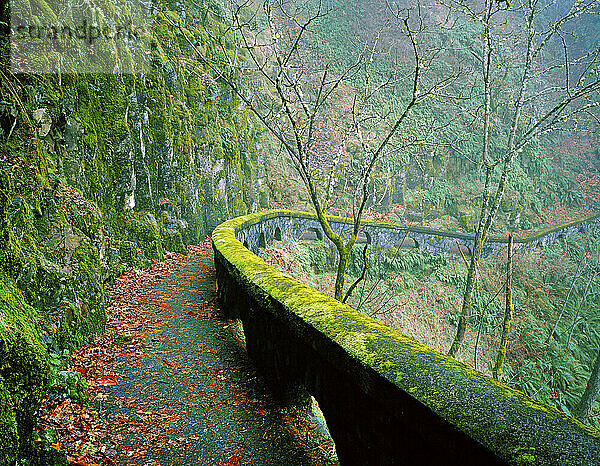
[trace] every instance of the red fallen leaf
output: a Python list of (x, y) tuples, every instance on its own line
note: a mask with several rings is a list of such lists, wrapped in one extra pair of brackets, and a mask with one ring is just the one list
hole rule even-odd
[(103, 376), (96, 380), (96, 384), (99, 386), (113, 386), (117, 385), (116, 377), (112, 376)]
[(216, 466), (241, 466), (241, 461), (244, 457), (241, 455), (235, 455), (235, 454), (230, 457), (224, 460), (220, 461), (217, 461), (213, 464)]
[(188, 311), (186, 314), (187, 317), (193, 317), (198, 315), (198, 313), (194, 311)]

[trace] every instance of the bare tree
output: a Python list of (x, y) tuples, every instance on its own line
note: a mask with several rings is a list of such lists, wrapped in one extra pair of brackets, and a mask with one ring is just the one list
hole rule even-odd
[(505, 288), (505, 313), (500, 346), (498, 351), (495, 365), (493, 369), (493, 375), (496, 380), (502, 380), (502, 367), (506, 354), (508, 342), (508, 336), (514, 312), (514, 305), (512, 297), (512, 269), (513, 247), (513, 236), (509, 235), (507, 258), (506, 285)]
[[(326, 236), (335, 246), (338, 258), (334, 297), (340, 301), (344, 299), (344, 280), (350, 254), (358, 238), (361, 224), (372, 190), (372, 176), (377, 167), (392, 148), (392, 141), (406, 124), (414, 107), (446, 86), (457, 76), (443, 77), (421, 89), (423, 70), (436, 55), (432, 50), (422, 51), (417, 41), (423, 25), (419, 9), (394, 9), (387, 4), (390, 20), (369, 41), (357, 39), (356, 51), (350, 65), (340, 70), (340, 65), (322, 60), (311, 51), (313, 27), (327, 17), (328, 10), (320, 1), (313, 10), (307, 10), (302, 5), (281, 0), (267, 0), (258, 8), (251, 2), (230, 4), (231, 28), (220, 37), (213, 37), (213, 43), (222, 47), (227, 62), (215, 64), (194, 42), (193, 35), (186, 31), (186, 37), (202, 61), (219, 73), (219, 79), (228, 85), (249, 110), (253, 112), (290, 158), (309, 195), (309, 199)], [(402, 39), (406, 58), (387, 76), (374, 76), (370, 71), (373, 61), (384, 52), (379, 43), (380, 35), (392, 25)], [(341, 171), (347, 171), (351, 182), (345, 184), (352, 189), (348, 202), (352, 211), (352, 221), (346, 231), (335, 231), (328, 218), (336, 189), (340, 186)], [(401, 106), (382, 106), (380, 97), (391, 88), (405, 89), (406, 93)], [(252, 90), (242, 87), (234, 77), (240, 73), (252, 82)], [(322, 127), (331, 131), (329, 145), (323, 150)], [(232, 54), (227, 48), (227, 39), (243, 45)], [(167, 18), (175, 26), (185, 29), (181, 24)], [(331, 139), (342, 141), (332, 145)]]
[[(594, 50), (575, 50), (570, 39), (574, 34), (571, 24), (585, 15), (597, 12), (599, 5), (597, 0), (575, 1), (569, 9), (552, 21), (544, 21), (547, 10), (554, 2), (544, 3), (538, 0), (521, 0), (510, 10), (506, 10), (507, 4), (493, 0), (486, 0), (481, 10), (478, 3), (455, 3), (481, 26), (481, 50), (472, 52), (480, 65), (482, 86), (481, 125), (482, 146), (479, 163), (485, 178), (483, 196), (463, 297), (461, 313), (455, 338), (448, 354), (454, 357), (462, 344), (472, 307), (472, 300), (481, 253), (497, 213), (506, 188), (514, 158), (529, 145), (534, 143), (541, 135), (558, 129), (567, 130), (576, 128), (580, 115), (587, 115), (598, 121), (600, 78), (598, 64), (598, 44)], [(506, 134), (498, 126), (498, 102), (491, 103), (501, 92), (509, 94), (510, 105), (504, 109), (509, 116)], [(497, 71), (507, 59), (511, 58), (508, 68), (517, 75), (515, 89), (509, 89), (505, 79), (500, 79)], [(504, 55), (500, 58), (499, 30), (512, 31), (511, 38), (515, 57), (507, 57), (507, 47), (503, 48)], [(492, 137), (498, 149), (493, 153), (490, 149)]]

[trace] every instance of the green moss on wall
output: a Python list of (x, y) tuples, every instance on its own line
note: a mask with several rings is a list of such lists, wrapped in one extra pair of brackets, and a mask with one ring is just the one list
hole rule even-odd
[(18, 201), (14, 201), (15, 197), (15, 193), (13, 180), (7, 171), (0, 171), (0, 266), (9, 276), (16, 277), (24, 267), (28, 259), (26, 250), (23, 250), (21, 243), (17, 238), (15, 229), (13, 226), (13, 220), (16, 214), (20, 212), (21, 208), (18, 204), (23, 202), (22, 198)]
[(181, 233), (179, 231), (170, 229), (166, 229), (163, 236), (166, 250), (183, 254), (187, 251), (183, 241)]
[(99, 250), (96, 245), (102, 242), (101, 216), (96, 205), (83, 198), (79, 192), (58, 183), (52, 187), (45, 183), (36, 167), (22, 163), (15, 170), (0, 170), (0, 224), (0, 360), (0, 375), (3, 379), (3, 390), (9, 394), (12, 404), (8, 415), (3, 417), (1, 438), (11, 438), (10, 416), (14, 416), (17, 438), (9, 443), (20, 447), (20, 458), (29, 453), (31, 432), (35, 423), (34, 413), (52, 378), (48, 362), (48, 343), (52, 351), (72, 351), (88, 341), (96, 333), (103, 330), (106, 319)]
[(104, 306), (105, 296), (101, 278), (99, 255), (98, 251), (87, 239), (83, 239), (73, 254), (72, 263), (73, 272), (77, 280), (70, 279), (64, 296), (59, 305), (60, 323), (56, 338), (60, 348), (73, 351), (89, 341), (95, 334), (102, 331), (106, 322), (106, 314)]
[[(19, 289), (33, 319), (37, 319), (50, 352), (60, 354), (74, 350), (104, 328), (105, 319), (103, 281), (111, 282), (128, 264), (139, 269), (150, 266), (150, 259), (162, 260), (165, 248), (184, 253), (188, 244), (204, 238), (220, 220), (249, 210), (254, 203), (258, 175), (254, 125), (233, 94), (217, 83), (212, 70), (199, 61), (186, 40), (159, 15), (153, 25), (153, 43), (150, 69), (145, 74), (63, 75), (12, 76), (0, 81), (3, 104), (0, 108), (0, 121), (9, 121), (8, 131), (0, 127), (0, 273)], [(201, 3), (185, 6), (189, 24), (196, 24), (203, 50), (217, 58), (223, 51), (211, 43), (211, 32), (219, 29), (225, 19)], [(22, 385), (23, 399), (36, 399), (42, 392), (32, 385)], [(214, 180), (229, 178), (222, 193), (213, 197)], [(35, 116), (41, 114), (47, 118), (48, 132), (41, 134)], [(8, 332), (19, 342), (21, 326)], [(122, 1), (108, 2), (117, 12)], [(47, 351), (45, 344), (37, 349)]]
[(17, 432), (16, 413), (13, 399), (5, 383), (4, 378), (0, 375), (0, 464), (7, 464), (13, 462), (17, 457), (19, 445), (19, 440)]
[(129, 241), (122, 241), (119, 245), (119, 255), (122, 260), (129, 265), (134, 268), (141, 269), (149, 267), (149, 261), (138, 248), (137, 244), (133, 242)]
[(144, 212), (139, 212), (133, 215), (124, 215), (120, 217), (119, 221), (121, 229), (129, 240), (136, 243), (148, 259), (163, 260), (164, 249), (160, 232), (159, 224), (152, 214)]
[(39, 404), (39, 400), (49, 384), (50, 372), (46, 347), (41, 338), (36, 318), (37, 312), (26, 303), (22, 294), (16, 287), (13, 281), (0, 272), (0, 396), (9, 397), (11, 401), (6, 405), (2, 404), (4, 410), (0, 424), (4, 430), (0, 432), (0, 458), (10, 458), (15, 453), (13, 443), (4, 442), (4, 439), (14, 438), (15, 423), (21, 448), (27, 446), (35, 421), (34, 414)]
[(264, 220), (281, 216), (296, 216), (302, 218), (314, 218), (313, 214), (285, 211), (266, 211), (227, 221), (215, 229), (212, 237), (219, 268), (227, 272), (222, 279), (232, 281), (227, 287), (239, 287), (262, 307), (261, 312), (274, 314), (278, 319), (290, 323), (290, 334), (303, 334), (305, 328), (315, 328), (349, 355), (344, 363), (349, 366), (337, 368), (351, 372), (357, 367), (353, 360), (362, 363), (426, 406), (434, 413), (506, 461), (515, 464), (536, 464), (568, 458), (578, 464), (587, 463), (600, 452), (600, 433), (552, 407), (538, 403), (522, 393), (494, 380), (470, 367), (444, 355), (330, 297), (326, 296), (271, 266), (244, 247), (236, 238), (236, 233)]
[(57, 371), (50, 389), (56, 395), (65, 396), (75, 402), (81, 404), (85, 404), (89, 399), (89, 393), (87, 384), (79, 372), (64, 370), (62, 371)]

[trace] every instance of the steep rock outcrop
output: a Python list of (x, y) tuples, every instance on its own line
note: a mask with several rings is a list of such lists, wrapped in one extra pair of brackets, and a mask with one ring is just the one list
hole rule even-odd
[[(161, 258), (165, 250), (184, 252), (186, 245), (201, 239), (224, 219), (246, 213), (269, 201), (262, 183), (261, 160), (255, 148), (256, 129), (251, 119), (227, 86), (219, 82), (218, 71), (199, 60), (183, 35), (160, 15), (153, 22), (150, 67), (144, 74), (0, 75), (0, 268), (0, 401), (0, 439), (0, 465), (30, 454), (30, 436), (41, 395), (52, 385), (54, 391), (64, 378), (64, 358), (103, 329), (106, 318), (104, 285), (122, 272), (126, 264), (139, 268)], [(193, 25), (201, 48), (211, 51), (211, 33), (223, 25), (218, 5), (196, 2), (183, 13), (180, 6), (160, 5), (186, 27)], [(8, 42), (6, 34), (0, 40), (4, 56)], [(213, 48), (215, 61), (222, 51)]]

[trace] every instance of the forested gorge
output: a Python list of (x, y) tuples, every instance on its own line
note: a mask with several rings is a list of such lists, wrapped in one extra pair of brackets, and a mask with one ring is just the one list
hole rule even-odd
[[(222, 221), (271, 207), (315, 212), (324, 232), (324, 241), (276, 242), (260, 250), (266, 260), (329, 295), (491, 376), (505, 323), (507, 276), (511, 277), (512, 317), (501, 381), (598, 429), (600, 414), (592, 381), (600, 375), (600, 245), (597, 232), (580, 233), (527, 253), (516, 252), (509, 274), (505, 255), (483, 260), (480, 252), (490, 234), (524, 236), (600, 212), (600, 2), (559, 0), (390, 2), (377, 0), (284, 2), (155, 1), (149, 16), (144, 69), (134, 70), (139, 50), (86, 43), (105, 71), (78, 70), (79, 58), (61, 55), (76, 37), (62, 38), (49, 53), (35, 53), (35, 36), (20, 42), (13, 23), (23, 16), (39, 27), (62, 19), (74, 21), (75, 2), (66, 1), (62, 14), (51, 1), (10, 1), (1, 6), (0, 136), (0, 464), (45, 464), (61, 441), (37, 426), (42, 411), (67, 399), (85, 406), (89, 384), (71, 356), (105, 332), (109, 292), (118, 277), (151, 267), (202, 242)], [(475, 235), (472, 249), (432, 255), (411, 249), (406, 242), (382, 255), (362, 242), (361, 221), (371, 219)], [(103, 0), (83, 6), (90, 22), (107, 25), (132, 15), (137, 5), (132, 0)], [(349, 230), (339, 233), (329, 226), (328, 214), (350, 217)], [(100, 464), (100, 452), (67, 457), (72, 464)]]

